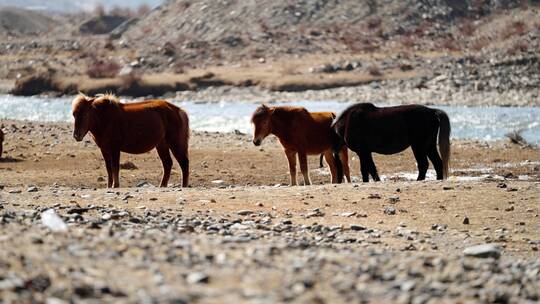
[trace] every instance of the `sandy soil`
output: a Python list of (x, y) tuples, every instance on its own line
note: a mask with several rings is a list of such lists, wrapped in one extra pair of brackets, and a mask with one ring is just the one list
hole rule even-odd
[[(416, 174), (412, 153), (408, 151), (392, 156), (376, 156), (375, 161), (386, 182), (328, 185), (328, 170), (318, 168), (318, 157), (310, 157), (310, 173), (314, 186), (288, 187), (288, 170), (284, 154), (275, 139), (269, 137), (261, 147), (252, 146), (249, 135), (194, 133), (191, 140), (191, 189), (136, 187), (142, 180), (157, 185), (161, 176), (161, 165), (155, 152), (135, 156), (122, 154), (122, 162), (132, 161), (138, 169), (121, 171), (121, 189), (105, 190), (105, 169), (97, 147), (89, 140), (77, 144), (71, 137), (71, 126), (67, 124), (34, 123), (4, 120), (6, 137), (4, 158), (0, 162), (0, 247), (0, 267), (7, 275), (0, 275), (0, 294), (6, 299), (99, 299), (107, 301), (169, 300), (179, 293), (186, 302), (254, 301), (265, 302), (296, 301), (314, 303), (350, 300), (355, 295), (339, 290), (348, 279), (367, 301), (411, 301), (426, 294), (435, 299), (490, 300), (490, 293), (467, 294), (469, 279), (451, 280), (443, 284), (464, 284), (459, 291), (434, 294), (421, 288), (394, 290), (391, 284), (403, 284), (397, 275), (391, 280), (348, 278), (348, 261), (354, 261), (353, 265), (376, 263), (383, 273), (403, 267), (410, 272), (411, 259), (440, 258), (449, 266), (464, 271), (463, 249), (473, 244), (495, 243), (503, 249), (500, 263), (536, 263), (540, 243), (539, 210), (540, 194), (540, 151), (503, 142), (453, 142), (452, 171), (450, 180), (417, 182), (406, 179), (401, 172)], [(39, 221), (40, 212), (52, 206), (70, 224), (70, 233), (60, 235), (49, 232)], [(175, 260), (188, 252), (179, 251), (171, 256), (170, 250), (192, 245), (199, 259), (212, 255), (212, 260)], [(329, 264), (307, 264), (297, 271), (289, 271), (299, 259), (310, 260), (312, 256), (327, 256)], [(279, 247), (279, 258), (257, 259), (257, 249)], [(46, 287), (35, 293), (26, 293), (12, 277), (17, 277), (27, 289), (46, 279)], [(308, 282), (297, 288), (294, 280), (307, 277), (316, 281), (316, 289)], [(357, 159), (351, 155), (352, 173), (358, 178), (359, 168)], [(535, 299), (535, 295), (513, 294), (509, 291), (510, 299)], [(180, 182), (179, 169), (176, 163), (171, 181), (176, 184)], [(324, 234), (318, 236), (312, 227), (322, 225)], [(221, 264), (220, 254), (226, 255), (232, 264)], [(432, 279), (416, 280), (416, 284), (433, 284)], [(372, 261), (373, 250), (385, 261)], [(540, 280), (533, 274), (531, 291)], [(109, 254), (109, 249), (121, 252), (119, 256)], [(333, 232), (335, 239), (325, 241)], [(512, 267), (497, 264), (504, 270)], [(297, 245), (304, 239), (308, 245)], [(406, 263), (399, 266), (392, 261)]]

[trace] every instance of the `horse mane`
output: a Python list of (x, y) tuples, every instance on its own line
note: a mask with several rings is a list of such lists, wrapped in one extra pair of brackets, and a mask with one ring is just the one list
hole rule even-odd
[(260, 116), (269, 112), (270, 110), (270, 108), (264, 104), (263, 104), (258, 107), (257, 108), (253, 114), (251, 118), (251, 120), (253, 123), (255, 119)]
[(338, 118), (334, 118), (334, 122), (335, 122), (345, 115), (354, 110), (360, 110), (364, 111), (369, 112), (376, 110), (377, 108), (374, 104), (370, 103), (358, 103), (352, 105), (348, 107), (340, 113), (337, 117)]
[(118, 106), (121, 104), (118, 97), (115, 95), (111, 93), (105, 93), (101, 94), (97, 94), (96, 96), (96, 99), (104, 100), (108, 100), (112, 105)]

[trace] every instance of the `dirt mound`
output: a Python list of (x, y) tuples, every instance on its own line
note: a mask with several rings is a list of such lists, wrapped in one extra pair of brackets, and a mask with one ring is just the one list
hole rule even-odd
[(109, 33), (126, 21), (127, 19), (126, 17), (117, 15), (103, 15), (101, 16), (97, 16), (90, 19), (81, 24), (79, 28), (79, 31), (84, 34), (105, 34)]
[(6, 7), (0, 9), (0, 34), (15, 35), (39, 34), (49, 32), (58, 25), (57, 21), (51, 18), (34, 11), (16, 8)]

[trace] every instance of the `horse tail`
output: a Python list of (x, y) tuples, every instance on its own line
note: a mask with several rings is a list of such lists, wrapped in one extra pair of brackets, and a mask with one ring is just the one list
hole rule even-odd
[(323, 162), (323, 160), (324, 154), (321, 154), (320, 156), (319, 163), (319, 167), (322, 168), (324, 167)]
[(187, 114), (183, 109), (179, 109), (178, 112), (180, 119), (181, 128), (180, 133), (180, 141), (186, 143), (186, 148), (190, 135), (189, 118)]
[(189, 159), (189, 154), (188, 150), (190, 133), (189, 122), (189, 118), (187, 114), (183, 109), (179, 109), (178, 112), (180, 120), (180, 124), (181, 128), (179, 136), (179, 148), (180, 152), (179, 161), (182, 173), (182, 187), (188, 187), (189, 183), (189, 166), (190, 168)]
[(450, 140), (451, 128), (449, 118), (445, 112), (441, 110), (437, 110), (436, 114), (437, 114), (439, 121), (439, 130), (438, 143), (441, 156), (443, 164), (443, 178), (446, 179), (449, 173), (449, 162), (451, 150), (450, 147)]

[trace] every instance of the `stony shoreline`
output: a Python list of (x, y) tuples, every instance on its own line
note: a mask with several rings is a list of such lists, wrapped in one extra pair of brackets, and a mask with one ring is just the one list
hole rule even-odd
[[(397, 172), (417, 172), (411, 151), (391, 156), (374, 155), (380, 173), (390, 177), (381, 183), (328, 185), (328, 168), (318, 168), (318, 157), (308, 158), (313, 186), (287, 187), (288, 171), (283, 151), (275, 139), (270, 138), (260, 147), (254, 147), (248, 135), (194, 132), (191, 141), (192, 187), (183, 189), (174, 185), (179, 179), (178, 165), (174, 165), (170, 188), (155, 188), (162, 170), (156, 152), (133, 156), (123, 154), (121, 176), (121, 189), (104, 189), (105, 168), (98, 149), (89, 139), (77, 144), (72, 138), (70, 124), (9, 121), (5, 126), (7, 137), (4, 157), (0, 165), (0, 299), (16, 302), (68, 303), (72, 302), (263, 303), (291, 302), (306, 303), (382, 302), (403, 303), (474, 302), (534, 303), (540, 300), (538, 206), (540, 187), (540, 151), (504, 142), (457, 141), (453, 143), (452, 174), (450, 180), (418, 182), (399, 176)], [(356, 178), (359, 173), (358, 160), (351, 155), (351, 171)], [(58, 227), (50, 223), (50, 208), (62, 224)]]
[(263, 103), (305, 101), (371, 102), (384, 105), (411, 104), (458, 106), (493, 106), (526, 107), (540, 107), (540, 94), (536, 91), (507, 91), (502, 93), (494, 92), (483, 92), (455, 91), (440, 89), (405, 89), (398, 86), (382, 82), (370, 85), (355, 87), (346, 87), (331, 89), (296, 92), (277, 92), (254, 87), (232, 87), (228, 86), (218, 87), (211, 87), (198, 91), (183, 91), (168, 95), (164, 97), (199, 102), (250, 102)]

